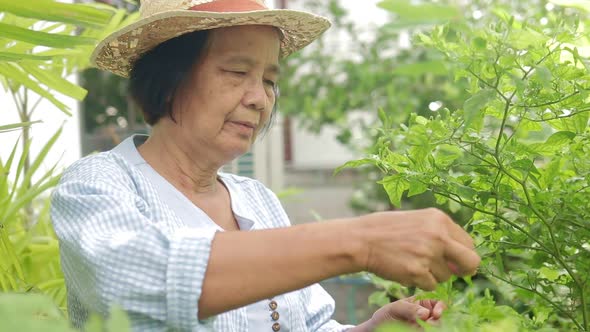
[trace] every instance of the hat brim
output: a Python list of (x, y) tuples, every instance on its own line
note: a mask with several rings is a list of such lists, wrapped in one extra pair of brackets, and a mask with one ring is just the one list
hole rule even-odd
[(282, 29), (283, 37), (281, 41), (281, 57), (285, 57), (301, 49), (309, 44), (330, 27), (330, 22), (323, 17), (300, 11), (281, 9), (270, 9), (257, 11), (220, 13), (185, 10), (175, 10), (162, 12), (139, 20), (111, 34), (98, 44), (91, 57), (92, 63), (98, 68), (109, 71), (120, 76), (127, 77), (135, 61), (143, 54), (165, 41), (190, 32), (233, 26), (246, 25), (268, 25)]

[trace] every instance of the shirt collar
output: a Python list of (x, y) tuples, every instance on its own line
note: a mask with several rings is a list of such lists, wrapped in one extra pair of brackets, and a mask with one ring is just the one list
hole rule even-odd
[[(219, 171), (218, 176), (229, 192), (232, 210), (242, 230), (250, 230), (259, 229), (261, 225), (257, 219), (256, 215), (248, 203), (248, 197), (242, 186), (238, 185), (238, 181), (230, 174)], [(134, 134), (123, 141), (112, 150), (124, 157), (127, 161), (136, 166), (144, 164), (147, 164), (137, 149), (137, 146), (145, 142), (149, 136), (141, 134)]]

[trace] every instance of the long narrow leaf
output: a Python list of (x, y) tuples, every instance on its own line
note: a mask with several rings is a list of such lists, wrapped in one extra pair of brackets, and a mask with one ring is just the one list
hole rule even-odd
[(55, 279), (47, 280), (38, 284), (37, 285), (38, 288), (42, 290), (46, 290), (52, 288), (59, 287), (63, 285), (64, 285), (64, 279), (62, 278), (59, 278)]
[(45, 181), (49, 179), (53, 176), (59, 176), (59, 174), (54, 174), (56, 173), (55, 171), (58, 165), (56, 162), (51, 168), (46, 171), (44, 175), (37, 180), (36, 179), (36, 183), (31, 186), (35, 188), (36, 188), (43, 184)]
[(34, 45), (38, 45), (59, 48), (73, 48), (77, 46), (94, 44), (96, 40), (89, 38), (77, 36), (66, 35), (36, 31), (15, 26), (3, 23), (0, 23), (0, 33), (4, 38), (18, 40), (29, 43)]
[(7, 283), (5, 280), (4, 273), (3, 274), (1, 270), (0, 272), (0, 290), (3, 292), (8, 292), (9, 290)]
[(5, 52), (0, 52), (0, 61), (19, 62), (24, 60), (35, 61), (45, 61), (50, 60), (54, 57), (49, 56), (45, 56), (32, 54), (21, 53)]
[[(12, 199), (16, 193), (16, 187), (19, 182), (21, 174), (22, 174), (27, 157), (28, 154), (30, 150), (31, 142), (32, 141), (28, 141), (23, 148), (19, 162), (17, 166), (16, 173), (14, 180), (13, 186), (11, 191), (9, 194), (9, 200), (13, 200)], [(4, 218), (0, 218), (0, 220), (5, 220)]]
[(0, 175), (0, 207), (8, 202), (10, 196), (8, 190), (9, 184), (8, 179), (16, 151), (18, 146), (19, 141), (18, 139), (15, 143), (7, 161), (3, 164), (0, 159), (0, 172), (3, 172)]
[(8, 257), (9, 261), (15, 269), (18, 277), (22, 280), (24, 280), (24, 274), (20, 263), (15, 253), (11, 243), (6, 233), (6, 228), (0, 230), (0, 241), (3, 245)]
[(26, 71), (32, 75), (40, 82), (46, 85), (50, 89), (57, 91), (65, 95), (75, 99), (80, 100), (84, 99), (87, 93), (87, 90), (65, 79), (58, 75), (56, 75), (47, 70), (44, 70), (36, 66), (33, 66), (22, 62), (21, 67)]
[(113, 12), (111, 12), (91, 6), (83, 4), (75, 4), (61, 3), (56, 1), (44, 0), (30, 0), (24, 1), (4, 0), (0, 0), (0, 7), (3, 10), (19, 16), (33, 18), (41, 20), (62, 22), (82, 26), (100, 28), (107, 23)]
[(64, 104), (58, 100), (50, 93), (46, 90), (41, 87), (39, 83), (34, 81), (29, 78), (27, 74), (23, 72), (18, 68), (11, 64), (7, 63), (0, 63), (0, 74), (13, 81), (21, 84), (53, 103), (57, 107), (66, 114), (71, 116), (67, 105)]
[(38, 121), (34, 121), (17, 123), (6, 125), (0, 125), (0, 133), (3, 132), (8, 131), (12, 131), (12, 130), (24, 127), (28, 127), (32, 125), (33, 124), (42, 122), (39, 119)]
[(48, 141), (43, 147), (35, 159), (31, 164), (26, 173), (21, 183), (20, 188), (16, 196), (19, 197), (29, 188), (31, 184), (31, 180), (33, 176), (36, 172), (59, 137), (62, 133), (63, 127), (60, 127), (52, 137)]
[(3, 287), (7, 292), (10, 291), (17, 290), (17, 283), (12, 274), (10, 271), (0, 271), (0, 276), (1, 276), (5, 277), (2, 279), (3, 283)]
[(62, 175), (58, 175), (53, 177), (42, 185), (36, 188), (30, 190), (20, 197), (6, 210), (1, 214), (0, 220), (6, 220), (12, 218), (17, 211), (22, 208), (32, 200), (39, 195), (45, 191), (57, 185), (61, 176)]

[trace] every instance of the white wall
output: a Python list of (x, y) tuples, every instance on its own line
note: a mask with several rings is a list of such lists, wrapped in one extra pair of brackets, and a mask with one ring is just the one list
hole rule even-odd
[[(339, 132), (335, 127), (329, 126), (324, 126), (319, 134), (313, 133), (300, 128), (299, 121), (292, 121), (292, 125), (295, 130), (292, 132), (292, 162), (291, 166), (295, 169), (302, 170), (322, 169), (331, 170), (341, 165), (350, 160), (362, 158), (361, 154), (352, 150), (339, 142), (336, 138)], [(352, 133), (351, 140), (357, 143), (361, 143), (361, 140), (366, 139), (359, 125), (361, 122), (368, 123), (372, 123), (375, 119), (375, 114), (364, 112), (351, 112), (347, 115), (349, 127)]]

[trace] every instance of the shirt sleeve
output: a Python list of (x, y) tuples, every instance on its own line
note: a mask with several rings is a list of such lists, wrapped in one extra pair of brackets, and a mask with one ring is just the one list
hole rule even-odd
[(133, 327), (151, 322), (151, 325), (181, 330), (208, 330), (214, 320), (198, 321), (198, 304), (215, 231), (209, 231), (163, 226), (173, 222), (163, 217), (154, 216), (144, 200), (137, 195), (130, 184), (93, 179), (70, 179), (63, 180), (53, 193), (51, 213), (53, 224), (60, 243), (62, 265), (70, 293), (74, 292), (83, 306), (90, 311), (106, 316), (111, 305), (118, 305), (128, 313)]
[(333, 316), (335, 308), (335, 303), (332, 297), (318, 284), (311, 285), (303, 290), (305, 303), (304, 305), (306, 317), (306, 324), (308, 331), (319, 332), (337, 332), (346, 331), (355, 326), (352, 325), (343, 325), (330, 318)]

